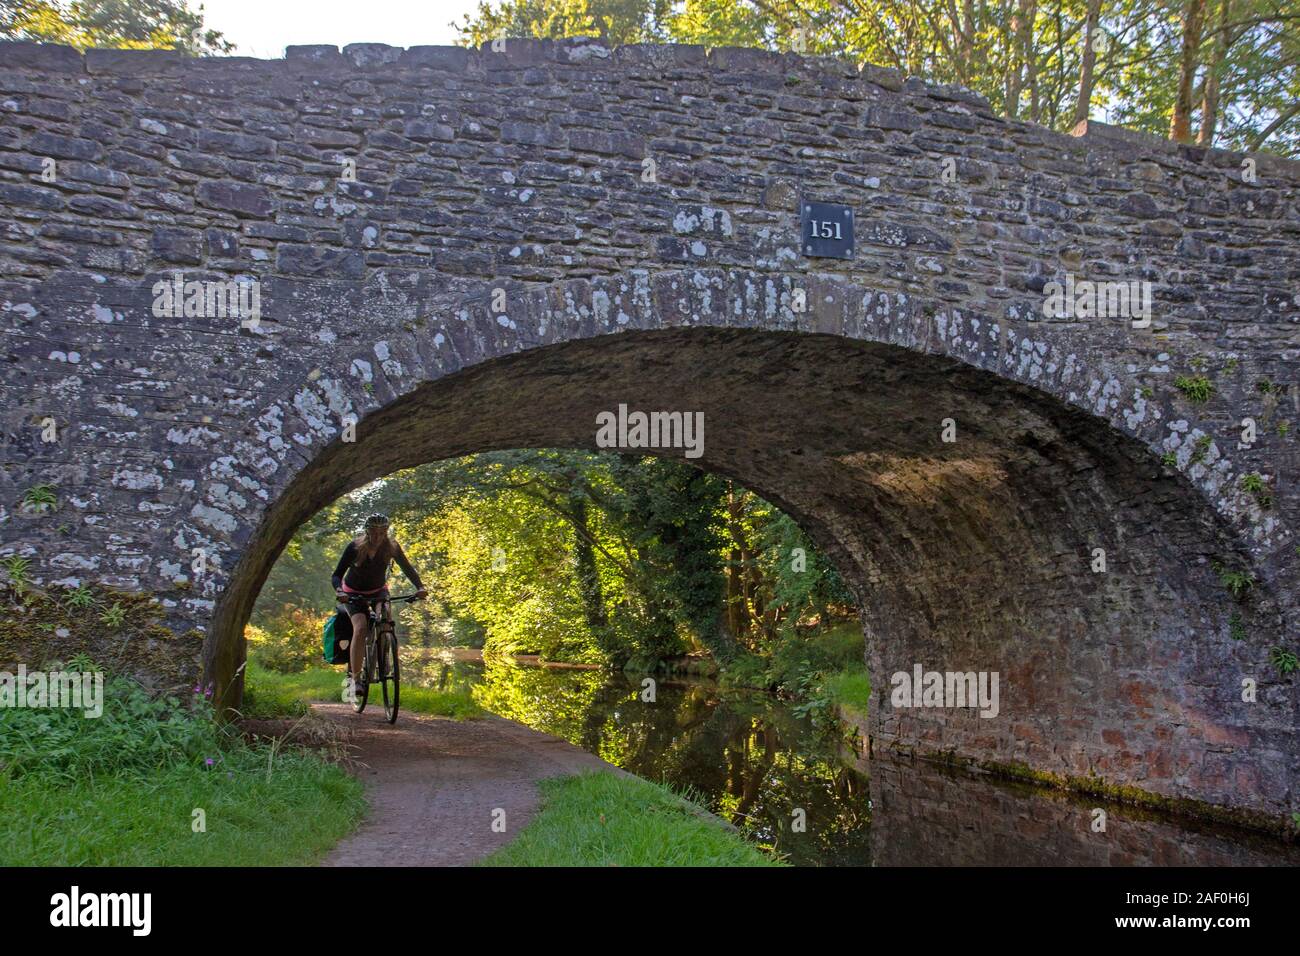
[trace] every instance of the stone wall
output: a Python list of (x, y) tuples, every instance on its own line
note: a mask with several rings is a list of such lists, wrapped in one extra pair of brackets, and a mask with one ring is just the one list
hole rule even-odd
[[(296, 47), (277, 62), (0, 43), (0, 323), (5, 335), (0, 557), (23, 557), (39, 587), (93, 583), (155, 595), (175, 633), (205, 632), (205, 672), (226, 701), (238, 700), (243, 624), (269, 567), (299, 522), (337, 495), (396, 468), (487, 448), (594, 444), (594, 414), (618, 405), (706, 412), (706, 467), (737, 478), (792, 511), (836, 560), (861, 601), (874, 686), (885, 692), (897, 670), (998, 670), (1003, 701), (995, 720), (948, 709), (899, 709), (878, 693), (871, 724), (877, 741), (1087, 776), (1278, 814), (1297, 805), (1296, 684), (1269, 666), (1270, 648), (1296, 645), (1296, 442), (1300, 301), (1300, 176), (1294, 163), (1169, 144), (1090, 123), (1076, 138), (997, 118), (977, 95), (839, 61), (741, 50), (510, 41), (503, 50)], [(1153, 282), (1153, 322), (1044, 317), (1044, 285), (1065, 276)], [(179, 271), (184, 281), (256, 281), (261, 318), (159, 314), (157, 296)], [(801, 255), (798, 197), (849, 204), (856, 212), (856, 255), (847, 261)], [(1221, 583), (1217, 565), (1250, 573), (1256, 585), (1238, 602)], [(1202, 375), (1214, 391), (1199, 403), (1174, 383)], [(29, 501), (40, 484), (58, 491), (53, 510)], [(1258, 681), (1258, 701), (1241, 701), (1241, 679)], [(1256, 441), (1240, 442), (1243, 417), (1257, 421)]]

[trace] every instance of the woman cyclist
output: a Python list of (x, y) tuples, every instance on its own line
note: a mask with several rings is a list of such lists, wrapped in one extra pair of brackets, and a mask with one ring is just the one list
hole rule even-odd
[(421, 598), (427, 595), (419, 576), (396, 541), (389, 533), (389, 519), (384, 514), (375, 514), (366, 519), (365, 532), (347, 545), (332, 576), (332, 583), (339, 601), (346, 605), (353, 627), (353, 636), (349, 650), (350, 661), (346, 682), (346, 698), (350, 701), (355, 698), (356, 690), (355, 676), (363, 673), (368, 621), (368, 601), (387, 592), (388, 570), (394, 559), (416, 589), (415, 598)]

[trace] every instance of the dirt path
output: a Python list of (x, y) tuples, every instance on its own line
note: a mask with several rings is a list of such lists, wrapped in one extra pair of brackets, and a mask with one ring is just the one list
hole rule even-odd
[[(474, 863), (514, 838), (530, 822), (540, 800), (535, 783), (544, 778), (596, 769), (622, 771), (560, 739), (494, 716), (464, 721), (402, 713), (396, 725), (388, 726), (378, 706), (356, 716), (348, 705), (316, 703), (313, 710), (344, 728), (351, 753), (360, 764), (357, 773), (365, 784), (372, 811), (359, 830), (341, 842), (322, 862), (327, 866), (450, 866)], [(492, 831), (493, 811), (498, 808), (505, 810), (506, 833)]]

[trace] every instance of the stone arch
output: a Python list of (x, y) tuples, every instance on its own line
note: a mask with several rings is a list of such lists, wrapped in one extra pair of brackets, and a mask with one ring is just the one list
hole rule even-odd
[[(685, 270), (570, 282), (507, 293), (505, 312), (492, 312), (490, 286), (426, 298), (388, 292), (384, 307), (429, 320), (361, 348), (329, 350), (298, 382), (283, 382), (241, 435), (210, 459), (196, 493), (209, 502), (194, 520), (207, 533), (223, 513), (236, 522), (220, 581), (205, 656), (209, 677), (223, 685), (241, 661), (243, 624), (270, 565), (299, 523), (341, 493), (393, 470), (470, 452), (512, 447), (594, 447), (594, 411), (625, 401), (630, 408), (704, 410), (709, 434), (700, 466), (735, 478), (787, 509), (835, 559), (862, 603), (876, 699), (869, 726), (875, 743), (1066, 776), (1087, 777), (1230, 805), (1281, 806), (1294, 703), (1278, 693), (1263, 724), (1235, 705), (1239, 670), (1264, 675), (1265, 634), (1276, 633), (1275, 597), (1267, 585), (1249, 648), (1232, 641), (1228, 622), (1236, 609), (1209, 565), (1214, 558), (1251, 563), (1251, 540), (1199, 482), (1159, 461), (1169, 404), (1136, 414), (1141, 388), (1123, 371), (1109, 379), (1070, 361), (1072, 342), (1019, 350), (995, 321), (820, 277), (803, 280), (809, 311), (791, 309), (796, 280), (749, 273)], [(1003, 720), (886, 707), (889, 676), (917, 662), (926, 669), (998, 671), (1004, 681)], [(266, 497), (250, 509), (222, 511), (221, 502), (240, 486)], [(337, 438), (347, 415), (357, 416), (357, 442)], [(1107, 573), (1090, 570), (1095, 547), (1107, 550)], [(944, 418), (953, 418), (959, 440), (941, 441)], [(991, 344), (948, 334), (968, 329)]]

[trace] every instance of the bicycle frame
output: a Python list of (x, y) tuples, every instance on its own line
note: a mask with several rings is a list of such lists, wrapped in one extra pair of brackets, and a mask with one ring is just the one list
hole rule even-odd
[(396, 601), (412, 601), (417, 599), (416, 593), (394, 597), (385, 595), (366, 598), (367, 614), (367, 631), (361, 673), (355, 676), (357, 682), (353, 704), (357, 713), (363, 712), (368, 701), (370, 685), (376, 681), (381, 684), (386, 718), (390, 724), (396, 722), (400, 697), (400, 664), (395, 622), (390, 605)]

